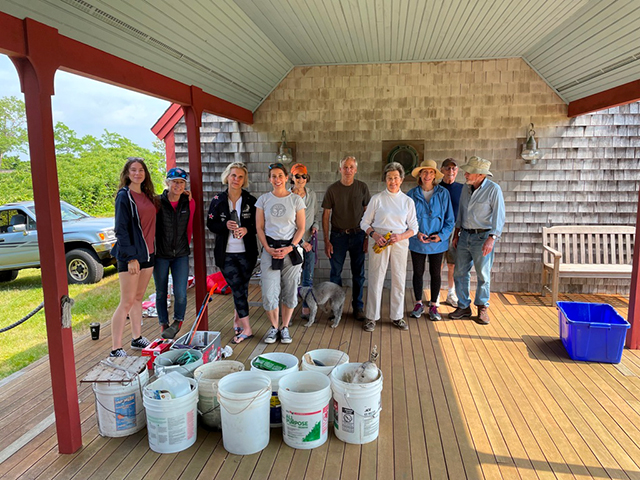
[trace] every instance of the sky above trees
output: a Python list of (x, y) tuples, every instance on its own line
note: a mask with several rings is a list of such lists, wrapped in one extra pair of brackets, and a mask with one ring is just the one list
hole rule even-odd
[[(55, 85), (55, 94), (52, 100), (54, 123), (62, 122), (75, 131), (81, 137), (88, 135), (99, 137), (103, 134), (105, 129), (111, 132), (115, 132), (131, 140), (139, 146), (151, 149), (156, 138), (150, 129), (169, 106), (169, 102), (64, 72), (60, 71), (56, 74)], [(0, 54), (0, 97), (15, 96), (23, 100), (18, 78), (15, 68), (7, 56)], [(20, 157), (27, 158), (23, 153)]]

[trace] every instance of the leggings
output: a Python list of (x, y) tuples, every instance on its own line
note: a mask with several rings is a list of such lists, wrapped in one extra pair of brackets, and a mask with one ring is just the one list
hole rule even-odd
[(245, 253), (226, 253), (224, 264), (221, 270), (224, 278), (231, 289), (234, 301), (234, 306), (240, 319), (249, 316), (248, 293), (248, 287), (251, 276), (254, 267), (248, 264)]
[(429, 266), (430, 284), (431, 302), (435, 304), (437, 302), (441, 285), (441, 266), (443, 258), (445, 252), (434, 254), (424, 254), (411, 251), (411, 255), (413, 267), (413, 276), (412, 280), (415, 298), (417, 302), (422, 301), (423, 287), (423, 280), (426, 259), (428, 256)]

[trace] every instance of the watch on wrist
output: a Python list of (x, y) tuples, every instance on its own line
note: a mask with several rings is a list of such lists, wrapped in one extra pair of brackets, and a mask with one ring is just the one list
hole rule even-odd
[(372, 230), (369, 234), (370, 237), (373, 238), (373, 234), (375, 233), (375, 230), (372, 229)]
[(491, 234), (488, 236), (494, 239), (494, 240), (497, 239), (497, 235), (495, 234)]

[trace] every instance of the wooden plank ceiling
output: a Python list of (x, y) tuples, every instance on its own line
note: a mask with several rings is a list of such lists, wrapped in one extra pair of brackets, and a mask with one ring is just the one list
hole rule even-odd
[(0, 10), (19, 18), (29, 17), (58, 29), (62, 34), (131, 61), (254, 111), (294, 66), (307, 65), (431, 61), (523, 57), (567, 103), (640, 78), (640, 0), (236, 0), (1, 0)]

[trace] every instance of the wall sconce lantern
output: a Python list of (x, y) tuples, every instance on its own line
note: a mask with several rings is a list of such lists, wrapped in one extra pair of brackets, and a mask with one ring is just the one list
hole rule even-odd
[(284, 164), (288, 164), (292, 162), (293, 158), (292, 149), (287, 146), (286, 141), (286, 133), (283, 129), (281, 137), (281, 144), (279, 149), (279, 153), (277, 157), (277, 161)]
[(537, 145), (536, 141), (534, 137), (535, 133), (534, 129), (534, 124), (530, 123), (528, 130), (527, 139), (524, 145), (523, 143), (521, 156), (525, 163), (533, 165), (536, 164), (539, 159), (542, 158), (543, 154), (540, 150), (537, 149)]

